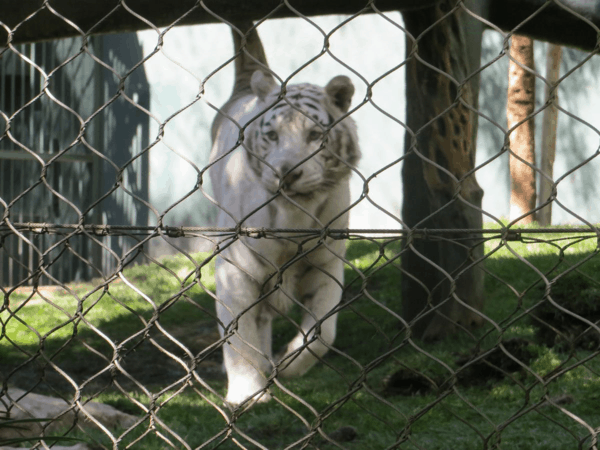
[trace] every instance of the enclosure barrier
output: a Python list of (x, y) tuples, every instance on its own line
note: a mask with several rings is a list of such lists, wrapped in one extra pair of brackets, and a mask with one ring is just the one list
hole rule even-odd
[[(439, 1), (367, 2), (348, 14), (334, 30), (321, 30), (310, 15), (336, 12), (289, 1), (234, 11), (202, 1), (175, 4), (176, 18), (150, 20), (139, 2), (116, 1), (105, 11), (80, 9), (61, 1), (16, 7), (9, 19), (0, 18), (7, 39), (0, 46), (0, 276), (3, 299), (0, 310), (0, 447), (59, 448), (254, 448), (597, 449), (600, 432), (600, 234), (593, 211), (587, 216), (559, 195), (571, 177), (598, 165), (598, 128), (557, 100), (555, 93), (580, 69), (594, 64), (600, 36), (597, 17), (571, 1), (522, 1), (518, 25), (498, 13), (498, 2)], [(214, 222), (172, 227), (167, 214), (197, 194), (219, 208), (205, 180), (215, 161), (195, 168), (197, 179), (193, 190), (161, 212), (149, 197), (151, 156), (171, 119), (201, 101), (220, 113), (204, 96), (205, 82), (244, 53), (229, 55), (202, 83), (196, 99), (163, 122), (151, 112), (143, 66), (162, 49), (163, 38), (180, 24), (215, 22), (233, 26), (231, 19), (247, 13), (257, 26), (284, 15), (308, 23), (323, 35), (323, 55), (329, 55), (366, 84), (366, 98), (354, 100), (348, 115), (354, 118), (362, 107), (372, 107), (407, 132), (406, 147), (372, 173), (351, 168), (361, 187), (348, 210), (369, 203), (399, 224), (396, 228), (319, 228), (217, 227)], [(263, 305), (271, 294), (282, 293), (295, 305), (288, 313), (273, 306), (273, 352), (299, 331), (305, 335), (299, 351), (318, 341), (329, 350), (308, 373), (295, 379), (279, 376), (285, 362), (298, 356), (299, 350), (282, 360), (267, 354), (272, 371), (265, 373), (268, 403), (252, 397), (238, 405), (226, 402), (226, 376), (223, 370), (222, 346), (240, 337), (239, 324), (249, 309), (223, 325), (214, 309), (221, 300), (215, 286), (214, 263), (233, 244), (251, 239), (293, 243), (298, 251), (285, 262), (270, 261), (272, 272), (251, 305)], [(524, 70), (549, 86), (551, 95), (514, 127), (502, 126), (505, 112), (479, 102), (477, 77), (508, 58), (511, 37), (523, 31), (539, 39), (552, 18), (564, 17), (565, 25), (583, 29), (573, 44), (585, 49), (554, 85), (537, 68)], [(552, 177), (515, 153), (508, 140), (519, 126), (553, 107), (561, 120), (571, 119), (593, 136), (594, 148), (581, 138), (578, 159)], [(369, 81), (329, 50), (329, 38), (366, 14), (404, 33), (408, 51), (382, 77)], [(551, 196), (513, 220), (502, 219), (481, 207), (481, 193), (475, 177), (511, 155), (541, 178), (551, 179)], [(324, 248), (344, 262), (343, 299), (305, 333), (300, 325), (306, 307), (282, 282), (286, 270)], [(407, 68), (407, 123), (389, 114), (374, 100), (373, 89), (380, 80)], [(404, 164), (404, 214), (378, 206), (369, 184), (387, 170), (399, 174)], [(96, 33), (150, 28), (157, 32), (156, 48), (145, 56), (133, 49), (134, 60), (119, 52), (119, 35), (104, 42)], [(502, 37), (502, 51), (488, 59), (460, 56), (460, 48), (474, 48), (481, 43), (462, 28), (466, 20)], [(550, 206), (573, 219), (575, 225), (521, 227), (519, 221)], [(475, 162), (477, 120), (502, 136), (490, 159)], [(333, 345), (320, 336), (324, 321), (338, 314), (338, 334)], [(149, 249), (160, 240), (176, 255), (159, 258)], [(40, 25), (38, 38), (71, 37), (58, 43), (23, 44), (37, 39), (34, 24)], [(361, 141), (363, 158), (377, 158), (367, 143)], [(332, 242), (346, 242), (346, 254), (333, 251)], [(158, 122), (158, 134), (148, 138), (150, 119)], [(148, 16), (156, 17), (161, 6), (148, 3)], [(556, 32), (555, 42), (569, 44), (567, 33)], [(404, 21), (386, 11), (404, 7)], [(314, 61), (310, 60), (283, 80), (287, 82)], [(430, 207), (425, 213), (416, 211), (410, 201)], [(100, 14), (92, 22), (85, 14)]]

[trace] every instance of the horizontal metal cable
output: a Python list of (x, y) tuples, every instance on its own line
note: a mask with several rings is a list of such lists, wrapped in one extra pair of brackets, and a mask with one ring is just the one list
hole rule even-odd
[[(414, 237), (424, 237), (438, 235), (458, 234), (471, 235), (476, 234), (485, 235), (492, 234), (507, 235), (508, 239), (515, 238), (525, 234), (559, 234), (563, 233), (578, 234), (600, 234), (600, 227), (555, 227), (528, 229), (524, 228), (506, 228), (458, 229), (400, 228), (396, 229), (356, 228), (337, 229), (331, 228), (276, 228), (252, 227), (181, 226), (140, 226), (118, 225), (37, 223), (29, 222), (25, 223), (11, 223), (13, 228), (19, 231), (26, 231), (38, 234), (57, 234), (75, 231), (79, 233), (87, 232), (99, 235), (119, 235), (125, 233), (150, 234), (162, 234), (172, 237), (185, 237), (192, 233), (196, 234), (209, 233), (230, 233), (259, 238), (269, 234), (294, 233), (331, 236), (338, 235), (362, 235), (369, 234), (396, 235), (405, 236), (410, 234)], [(13, 231), (7, 224), (0, 225), (0, 233), (12, 233)]]

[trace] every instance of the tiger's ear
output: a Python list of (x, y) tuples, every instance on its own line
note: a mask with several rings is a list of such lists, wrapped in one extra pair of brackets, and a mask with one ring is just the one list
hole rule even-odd
[(258, 96), (262, 102), (266, 97), (273, 89), (275, 87), (275, 83), (271, 75), (267, 75), (260, 70), (256, 70), (252, 75), (250, 84), (252, 90), (254, 94)]
[(355, 89), (350, 79), (346, 76), (341, 75), (335, 77), (329, 82), (325, 88), (327, 94), (335, 105), (344, 113), (348, 111), (350, 107), (352, 97), (354, 93)]

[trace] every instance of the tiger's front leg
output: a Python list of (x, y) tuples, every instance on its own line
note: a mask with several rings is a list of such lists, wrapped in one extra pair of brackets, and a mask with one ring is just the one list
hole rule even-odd
[(300, 376), (306, 372), (327, 352), (334, 341), (336, 335), (337, 313), (330, 314), (338, 305), (341, 299), (343, 282), (343, 263), (341, 259), (335, 258), (319, 268), (313, 267), (300, 281), (299, 288), (300, 298), (305, 299), (304, 303), (305, 311), (301, 325), (301, 329), (288, 345), (279, 367), (279, 373), (285, 377)]
[(227, 374), (228, 386), (225, 401), (230, 404), (236, 406), (253, 397), (261, 403), (270, 400), (270, 395), (266, 390), (266, 376), (271, 370), (271, 316), (265, 313), (264, 300), (253, 306), (259, 298), (258, 283), (228, 261), (218, 260), (215, 271), (217, 286), (216, 312), (220, 323), (219, 330), (221, 337), (228, 336), (226, 341), (223, 345), (224, 365)]

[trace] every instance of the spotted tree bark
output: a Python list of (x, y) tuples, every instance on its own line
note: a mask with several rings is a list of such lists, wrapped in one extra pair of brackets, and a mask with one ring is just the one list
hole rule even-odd
[[(482, 25), (460, 8), (454, 10), (457, 0), (444, 0), (434, 7), (403, 13), (406, 29), (413, 36), (407, 39), (406, 93), (408, 130), (405, 140), (405, 158), (402, 173), (404, 200), (402, 213), (405, 224), (411, 228), (446, 229), (482, 229), (481, 203), (483, 192), (471, 171), (474, 167), (477, 120), (476, 110), (478, 102), (479, 80), (474, 74), (480, 65)], [(479, 235), (474, 233), (469, 235), (456, 233), (437, 238), (422, 239), (415, 236), (408, 236), (402, 259), (403, 276), (402, 281), (403, 315), (416, 335), (428, 339), (442, 337), (461, 328), (471, 328), (482, 323), (481, 317), (476, 313), (483, 307), (483, 272), (475, 263), (484, 254)], [(464, 2), (472, 11), (477, 12), (482, 2)]]
[(511, 39), (507, 107), (507, 122), (509, 130), (515, 127), (509, 134), (510, 155), (509, 160), (511, 186), (510, 205), (510, 220), (518, 220), (519, 225), (531, 223), (536, 219), (534, 210), (536, 206), (535, 139), (534, 119), (530, 117), (535, 107), (535, 85), (533, 43), (531, 38), (517, 35), (513, 35)]

